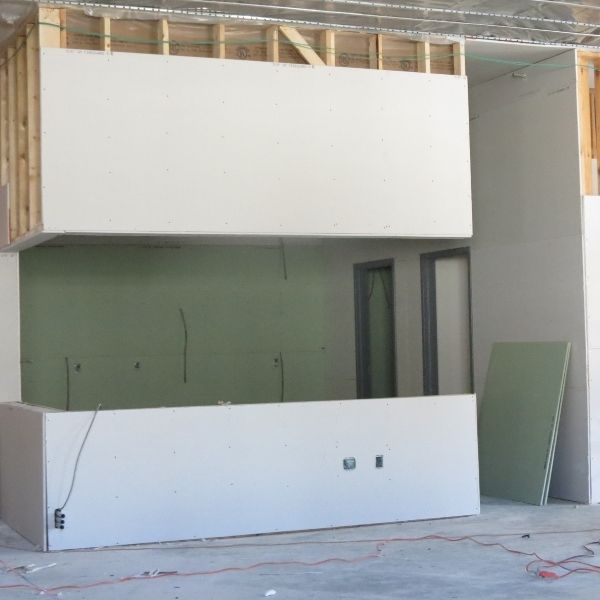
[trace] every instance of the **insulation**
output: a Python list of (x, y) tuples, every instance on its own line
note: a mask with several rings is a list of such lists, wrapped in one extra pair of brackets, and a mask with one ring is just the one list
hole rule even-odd
[[(298, 25), (325, 25), (339, 28), (397, 32), (424, 32), (447, 35), (462, 35), (475, 38), (509, 40), (548, 44), (600, 46), (600, 7), (595, 0), (576, 0), (568, 2), (551, 0), (413, 0), (409, 3), (384, 2), (368, 2), (361, 0), (333, 0), (329, 2), (318, 0), (285, 0), (275, 3), (271, 0), (256, 0), (252, 2), (208, 0), (130, 0), (120, 5), (124, 18), (133, 18), (147, 12), (155, 18), (157, 12), (168, 11), (190, 15), (197, 18), (219, 18), (237, 20), (255, 20), (265, 22), (286, 22)], [(35, 3), (26, 0), (3, 1), (0, 11), (0, 44), (14, 29), (14, 25), (19, 22)], [(83, 2), (79, 0), (51, 0), (45, 4), (83, 6), (92, 14), (101, 14), (104, 8), (115, 8), (112, 2)]]

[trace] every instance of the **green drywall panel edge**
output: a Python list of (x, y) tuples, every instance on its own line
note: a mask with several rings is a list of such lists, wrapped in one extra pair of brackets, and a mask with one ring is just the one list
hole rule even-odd
[[(165, 247), (87, 245), (83, 246), (39, 247), (21, 253), (21, 334), (23, 399), (27, 402), (65, 409), (68, 398), (72, 410), (93, 409), (100, 401), (105, 409), (214, 404), (218, 402), (249, 403), (272, 402), (285, 401), (325, 399), (328, 391), (325, 384), (326, 361), (332, 359), (325, 347), (325, 258), (320, 245), (286, 245), (287, 280), (283, 274), (281, 249), (277, 246), (199, 246)], [(188, 333), (185, 383), (183, 379), (185, 329)], [(283, 374), (278, 358), (283, 357)]]
[(481, 494), (511, 499), (537, 505), (544, 504), (546, 500), (561, 406), (563, 396), (570, 349), (570, 344), (566, 342), (533, 342), (529, 343), (497, 343), (493, 345), (482, 401), (479, 432)]

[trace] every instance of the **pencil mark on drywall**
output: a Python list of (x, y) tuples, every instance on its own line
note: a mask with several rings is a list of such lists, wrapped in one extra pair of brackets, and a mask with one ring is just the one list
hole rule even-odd
[(188, 330), (184, 310), (180, 306), (179, 310), (184, 333), (183, 356), (183, 382), (187, 384), (187, 367), (188, 357)]

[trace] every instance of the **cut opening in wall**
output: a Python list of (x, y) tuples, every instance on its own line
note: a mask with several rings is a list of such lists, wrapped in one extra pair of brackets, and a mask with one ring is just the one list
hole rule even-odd
[(99, 403), (106, 409), (309, 401), (383, 397), (412, 397), (422, 395), (420, 254), (440, 246), (440, 242), (421, 240), (348, 240), (284, 238), (163, 239), (109, 238), (68, 239), (63, 237), (20, 253), (21, 363), (22, 400), (67, 411), (94, 410)]

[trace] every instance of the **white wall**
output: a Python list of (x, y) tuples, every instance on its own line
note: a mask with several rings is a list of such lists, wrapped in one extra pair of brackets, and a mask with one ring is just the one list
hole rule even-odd
[[(46, 414), (47, 509), (49, 550), (308, 529), (478, 514), (479, 501), (475, 398), (471, 396), (441, 397), (153, 409), (100, 412), (81, 456), (76, 484), (66, 511), (66, 526), (63, 531), (53, 528), (53, 510), (64, 502), (71, 480), (75, 459), (93, 412)], [(345, 457), (356, 457), (357, 469), (345, 472), (341, 464)], [(384, 455), (384, 468), (375, 469), (375, 455)]]
[(46, 232), (98, 233), (271, 234), (402, 237), (465, 237), (471, 235), (470, 172), (467, 85), (465, 77), (359, 69), (347, 69), (124, 53), (106, 54), (43, 48), (41, 59), (42, 174), (44, 226)]
[[(479, 395), (482, 391), (492, 343), (498, 341), (571, 341), (572, 350), (550, 494), (557, 497), (585, 502), (589, 500), (589, 451), (582, 243), (575, 54), (569, 51), (544, 63), (523, 70), (527, 78), (517, 78), (507, 75), (471, 89), (471, 137), (473, 161), (474, 235), (472, 243), (472, 265), (475, 387)], [(568, 68), (553, 65), (565, 64)]]
[(19, 264), (18, 253), (0, 253), (0, 402), (15, 402), (21, 400), (20, 363), (20, 320), (19, 297)]
[(600, 196), (584, 197), (584, 239), (585, 261), (586, 289), (588, 358), (589, 378), (590, 438), (591, 488), (591, 501), (595, 503), (600, 502)]
[(0, 516), (5, 523), (41, 549), (46, 549), (45, 480), (44, 435), (44, 411), (40, 408), (16, 404), (1, 403), (0, 408)]

